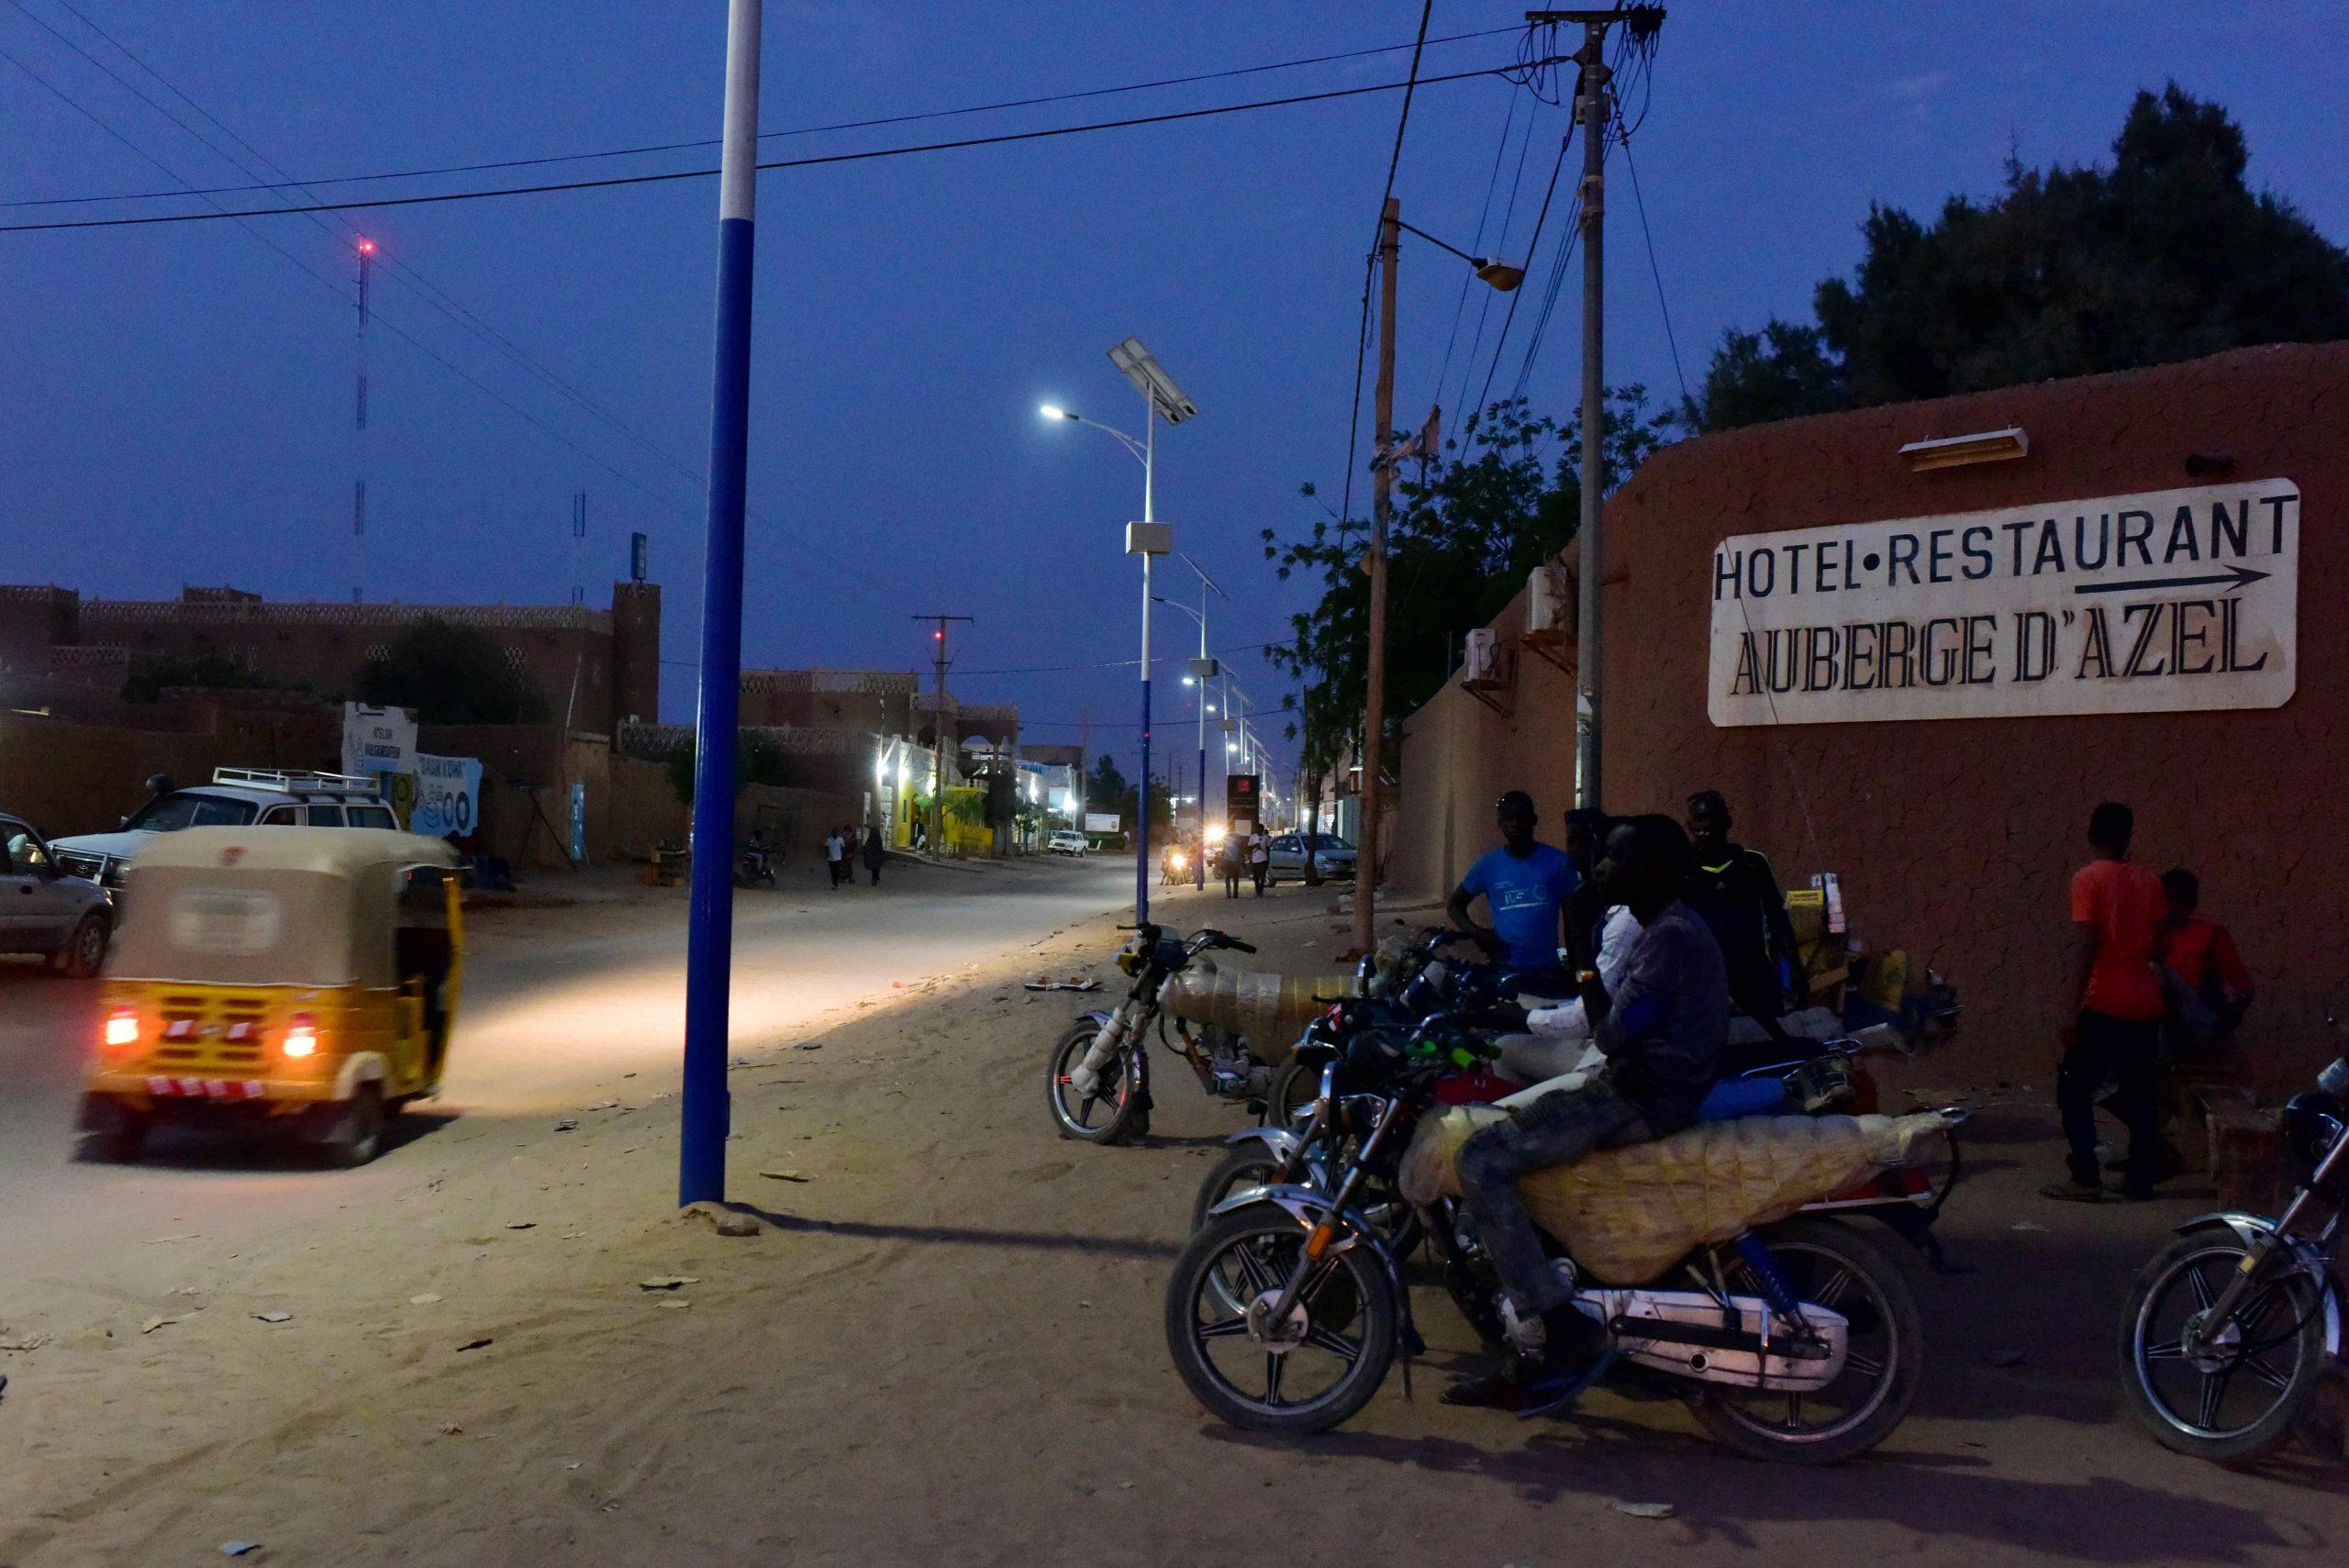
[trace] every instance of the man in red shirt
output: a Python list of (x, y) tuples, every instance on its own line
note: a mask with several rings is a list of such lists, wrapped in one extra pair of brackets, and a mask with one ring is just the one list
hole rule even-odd
[(2097, 1155), (2096, 1095), (2107, 1077), (2118, 1084), (2113, 1105), (2131, 1135), (2121, 1195), (2134, 1199), (2151, 1198), (2164, 1156), (2157, 1099), (2159, 1033), (2165, 1001), (2158, 972), (2159, 924), (2166, 906), (2159, 880), (2127, 859), (2134, 818), (2127, 806), (2107, 801), (2094, 807), (2087, 834), (2095, 858), (2071, 879), (2071, 910), (2076, 934), (2067, 995), (2071, 1020), (2061, 1032), (2065, 1050), (2057, 1073), (2057, 1098), (2067, 1142), (2070, 1180), (2042, 1188), (2044, 1196), (2090, 1203), (2105, 1199)]
[(2168, 999), (2179, 1055), (2214, 1051), (2238, 1027), (2254, 997), (2254, 984), (2227, 929), (2199, 914), (2199, 879), (2186, 868), (2173, 868), (2160, 878), (2167, 906), (2160, 926), (2163, 962), (2175, 977)]

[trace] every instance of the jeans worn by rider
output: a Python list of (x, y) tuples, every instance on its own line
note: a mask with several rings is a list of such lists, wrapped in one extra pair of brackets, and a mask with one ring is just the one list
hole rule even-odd
[(1514, 1187), (1525, 1173), (1577, 1161), (1591, 1152), (1664, 1138), (1691, 1124), (1718, 1073), (1729, 1030), (1729, 990), (1721, 948), (1704, 921), (1677, 900), (1643, 926), (1625, 960), (1596, 1040), (1608, 1057), (1608, 1072), (1584, 1087), (1552, 1093), (1475, 1133), (1463, 1146), (1456, 1163), (1464, 1201), (1517, 1316), (1528, 1319), (1565, 1305), (1571, 1295), (1544, 1253), (1541, 1238)]

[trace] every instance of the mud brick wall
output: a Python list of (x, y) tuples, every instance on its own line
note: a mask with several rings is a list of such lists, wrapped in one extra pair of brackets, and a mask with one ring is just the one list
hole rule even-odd
[[(1604, 798), (1611, 810), (1679, 810), (1687, 793), (1709, 785), (1729, 795), (1742, 839), (1767, 851), (1790, 886), (1821, 868), (1841, 873), (1855, 931), (1926, 956), (1959, 985), (1965, 1017), (1945, 1074), (2052, 1079), (2068, 922), (2067, 877), (2085, 858), (2086, 815), (2100, 798), (2126, 801), (2138, 812), (2137, 858), (2155, 871), (2184, 863), (2202, 877), (2205, 912), (2232, 927), (2262, 990), (2241, 1042), (2255, 1083), (2287, 1088), (2341, 1049), (2322, 1023), (2327, 1006), (2349, 1010), (2349, 839), (2333, 824), (2349, 734), (2349, 344), (2252, 349), (2183, 364), (1765, 426), (1685, 441), (1655, 456), (1610, 501), (1608, 523)], [(2188, 485), (2189, 454), (2229, 452), (2234, 479), (2294, 479), (2302, 494), (2297, 695), (2280, 709), (1716, 728), (1706, 717), (1711, 550), (1729, 535), (2048, 503)], [(1492, 799), (1506, 786), (1533, 791), (1552, 828), (1573, 794), (1572, 678), (1514, 648), (1515, 681), (1497, 714), (1453, 684), (1407, 721), (1392, 881), (1415, 892), (1444, 889), (1492, 840)], [(2032, 451), (2020, 461), (1912, 474), (1896, 455), (1904, 442), (2015, 426), (2027, 430)], [(1522, 594), (1491, 624), (1505, 644), (1523, 631)]]

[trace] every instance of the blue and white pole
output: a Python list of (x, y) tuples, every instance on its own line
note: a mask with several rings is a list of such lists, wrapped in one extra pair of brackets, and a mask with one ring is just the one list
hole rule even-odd
[[(1141, 678), (1141, 777), (1137, 791), (1138, 809), (1136, 925), (1145, 925), (1149, 922), (1151, 742), (1152, 739), (1152, 555), (1146, 551), (1142, 554)], [(1154, 436), (1157, 415), (1157, 395), (1145, 389), (1146, 415), (1144, 450), (1145, 487), (1144, 523), (1153, 522)]]
[(730, 1120), (727, 1071), (730, 970), (734, 807), (739, 699), (762, 0), (729, 0), (722, 146), (712, 432), (696, 737), (696, 769), (684, 1052), (679, 1205), (724, 1200), (726, 1144)]

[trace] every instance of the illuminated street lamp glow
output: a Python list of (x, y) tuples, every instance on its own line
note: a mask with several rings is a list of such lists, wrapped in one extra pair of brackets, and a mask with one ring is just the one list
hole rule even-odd
[(1054, 405), (1046, 404), (1040, 406), (1039, 412), (1041, 417), (1052, 419), (1068, 419), (1074, 417), (1064, 410)]

